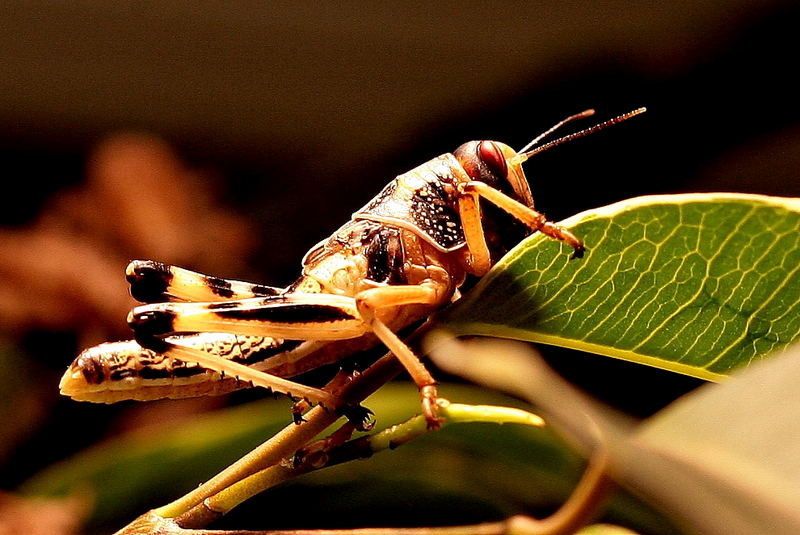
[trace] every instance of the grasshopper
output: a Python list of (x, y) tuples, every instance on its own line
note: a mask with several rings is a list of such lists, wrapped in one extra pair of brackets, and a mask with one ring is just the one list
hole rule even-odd
[(398, 333), (418, 324), (459, 296), (459, 289), (469, 275), (480, 277), (525, 235), (538, 231), (573, 248), (573, 257), (582, 257), (585, 248), (580, 239), (535, 210), (532, 193), (521, 166), (530, 157), (562, 142), (580, 137), (644, 112), (644, 107), (542, 145), (541, 140), (566, 123), (594, 114), (592, 109), (561, 120), (518, 152), (503, 143), (488, 140), (468, 142), (395, 178), (333, 235), (312, 248), (302, 260), (302, 275), (285, 289), (232, 280), (225, 280), (152, 261), (132, 261), (125, 272), (134, 298), (142, 303), (127, 316), (135, 340), (102, 344), (82, 352), (65, 373), (60, 384), (61, 392), (78, 400), (109, 403), (125, 399), (145, 400), (220, 394), (244, 387), (259, 386), (314, 404), (337, 406), (336, 387), (316, 388), (292, 381), (292, 377), (383, 343), (400, 361), (420, 390), (423, 413), (430, 427), (438, 426), (436, 381)]

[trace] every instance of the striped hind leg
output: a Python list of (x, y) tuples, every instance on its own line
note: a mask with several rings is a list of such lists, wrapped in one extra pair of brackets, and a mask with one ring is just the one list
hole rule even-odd
[[(182, 302), (226, 302), (279, 295), (283, 289), (241, 281), (223, 279), (150, 260), (134, 260), (127, 267), (126, 274), (132, 296), (143, 303)], [(319, 403), (330, 399), (323, 392), (264, 372), (256, 371), (246, 365), (221, 358), (214, 352), (205, 351), (191, 342), (193, 335), (176, 338), (158, 339), (137, 333), (137, 341), (148, 351), (154, 351), (169, 358), (184, 362), (195, 363), (206, 369), (231, 376), (252, 384)], [(267, 342), (272, 339), (275, 344), (283, 344), (283, 339), (257, 334)], [(195, 336), (199, 337), (211, 331), (201, 331)], [(190, 332), (200, 330), (186, 330)]]
[(182, 268), (150, 260), (134, 260), (126, 267), (126, 278), (130, 285), (131, 295), (138, 301), (145, 303), (152, 303), (168, 301), (210, 302), (236, 300), (282, 294), (283, 289), (236, 280), (223, 279), (195, 272)]
[[(429, 279), (420, 284), (372, 288), (359, 293), (355, 298), (329, 294), (286, 293), (282, 295), (214, 303), (163, 303), (140, 306), (132, 311), (129, 321), (139, 343), (158, 352), (183, 351), (177, 358), (192, 361), (189, 353), (164, 340), (165, 336), (187, 332), (226, 332), (247, 335), (271, 336), (292, 339), (317, 340), (342, 340), (359, 337), (371, 331), (394, 354), (408, 371), (420, 390), (423, 410), (429, 427), (436, 428), (440, 424), (437, 414), (438, 397), (435, 380), (416, 355), (379, 316), (379, 310), (409, 305), (422, 305), (434, 307), (445, 297), (441, 294), (446, 287), (446, 273), (442, 273), (442, 280)], [(251, 370), (246, 375), (242, 369), (242, 378), (257, 385), (275, 389), (272, 384), (261, 384), (254, 374), (261, 373)], [(200, 362), (205, 366), (211, 366), (211, 362)], [(238, 376), (238, 372), (225, 370)]]
[(289, 294), (210, 303), (192, 303), (182, 302), (158, 303), (136, 307), (129, 316), (129, 322), (140, 345), (158, 353), (187, 362), (195, 362), (208, 369), (229, 375), (252, 384), (328, 406), (338, 406), (338, 401), (331, 393), (271, 375), (240, 363), (228, 361), (180, 343), (180, 338), (172, 335), (184, 333), (228, 333), (247, 336), (262, 336), (294, 340), (338, 340), (358, 338), (370, 329), (361, 319), (354, 300), (348, 297), (325, 294)]

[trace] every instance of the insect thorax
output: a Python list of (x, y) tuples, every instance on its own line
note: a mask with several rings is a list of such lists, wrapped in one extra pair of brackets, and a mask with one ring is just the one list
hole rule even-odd
[(354, 220), (341, 227), (333, 235), (310, 250), (303, 259), (303, 277), (291, 287), (291, 291), (316, 291), (311, 287), (318, 285), (320, 291), (354, 296), (353, 295), (376, 284), (407, 284), (407, 280), (404, 264), (405, 254), (402, 242), (401, 229), (366, 220)]
[(457, 209), (456, 183), (458, 179), (454, 174), (461, 166), (452, 154), (446, 154), (431, 160), (404, 174), (398, 176), (364, 207), (353, 215), (354, 220), (369, 220), (405, 229), (413, 232), (441, 251), (451, 251), (463, 245), (465, 240)]

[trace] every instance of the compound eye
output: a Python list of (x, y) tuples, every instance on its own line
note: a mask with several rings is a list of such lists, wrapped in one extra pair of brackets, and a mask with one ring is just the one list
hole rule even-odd
[(481, 141), (478, 146), (477, 151), (478, 156), (493, 174), (499, 177), (507, 177), (507, 167), (506, 160), (502, 152), (494, 142), (490, 141)]

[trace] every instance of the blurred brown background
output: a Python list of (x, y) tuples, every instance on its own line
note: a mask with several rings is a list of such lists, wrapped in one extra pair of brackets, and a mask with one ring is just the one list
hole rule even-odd
[[(800, 118), (796, 72), (800, 10), (795, 2), (740, 0), (653, 2), (439, 2), (427, 7), (367, 3), (237, 2), (112, 2), (81, 0), (66, 3), (9, 0), (0, 7), (0, 152), (4, 189), (0, 225), (0, 489), (10, 489), (41, 467), (117, 429), (120, 412), (135, 420), (141, 408), (79, 404), (57, 397), (57, 378), (82, 346), (125, 335), (125, 310), (132, 305), (123, 280), (124, 265), (132, 258), (155, 258), (225, 277), (252, 279), (281, 286), (295, 278), (303, 252), (340, 225), (392, 177), (470, 139), (496, 139), (519, 147), (561, 118), (586, 108), (597, 108), (599, 120), (645, 105), (649, 113), (625, 124), (538, 156), (526, 165), (539, 208), (555, 219), (635, 195), (695, 191), (733, 191), (800, 196)], [(637, 414), (647, 414), (697, 383), (651, 370), (554, 349), (544, 349), (556, 366), (587, 388)], [(643, 384), (640, 391), (621, 391), (620, 384)]]

